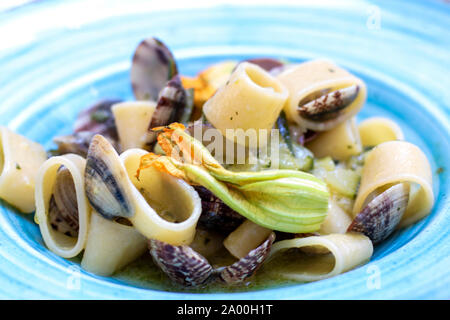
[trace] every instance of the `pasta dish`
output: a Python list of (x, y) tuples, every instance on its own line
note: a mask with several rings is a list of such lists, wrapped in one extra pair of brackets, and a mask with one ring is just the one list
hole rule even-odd
[(142, 268), (151, 268), (176, 290), (227, 290), (231, 288), (247, 288), (253, 284), (276, 279), (295, 282), (311, 282), (339, 275), (370, 261), (374, 246), (388, 238), (395, 230), (412, 224), (429, 214), (434, 204), (430, 163), (420, 148), (404, 140), (401, 128), (389, 118), (373, 117), (357, 123), (355, 118), (367, 100), (367, 89), (363, 80), (331, 61), (319, 59), (297, 63), (271, 58), (258, 58), (242, 61), (223, 61), (210, 66), (192, 77), (180, 74), (174, 56), (166, 45), (156, 38), (148, 38), (139, 44), (132, 59), (130, 81), (135, 99), (127, 101), (105, 99), (80, 112), (71, 135), (54, 137), (55, 147), (52, 151), (5, 127), (0, 127), (0, 197), (26, 215), (33, 213), (46, 247), (58, 256), (69, 259), (78, 258), (84, 270), (102, 276), (118, 275), (144, 257)]

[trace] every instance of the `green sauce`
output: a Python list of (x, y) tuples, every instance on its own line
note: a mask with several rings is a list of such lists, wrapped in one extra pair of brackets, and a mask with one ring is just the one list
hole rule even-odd
[(154, 263), (150, 255), (146, 254), (114, 275), (114, 278), (121, 280), (127, 284), (143, 288), (166, 291), (175, 292), (206, 293), (223, 292), (231, 293), (234, 292), (242, 292), (260, 290), (269, 288), (285, 286), (294, 284), (298, 282), (281, 279), (273, 276), (264, 266), (257, 271), (255, 275), (251, 277), (248, 281), (238, 285), (229, 285), (225, 284), (220, 281), (214, 281), (203, 286), (192, 288), (182, 286), (172, 282)]

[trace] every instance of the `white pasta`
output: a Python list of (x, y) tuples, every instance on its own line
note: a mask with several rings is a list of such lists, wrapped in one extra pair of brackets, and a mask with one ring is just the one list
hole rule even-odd
[[(349, 233), (345, 234), (333, 234), (322, 236), (314, 236), (303, 238), (298, 238), (276, 242), (273, 246), (268, 259), (272, 268), (271, 272), (284, 278), (305, 282), (316, 281), (338, 275), (354, 268), (368, 261), (372, 255), (373, 251), (373, 245), (369, 238), (359, 233)], [(299, 249), (308, 253), (298, 257), (287, 256), (284, 260), (282, 256), (289, 249)]]
[(148, 129), (151, 119), (156, 107), (156, 103), (153, 101), (133, 101), (131, 102), (125, 102), (116, 104), (112, 106), (112, 112), (113, 112), (120, 142), (121, 147), (123, 151), (133, 148), (141, 148), (145, 146)]
[(85, 249), (81, 265), (86, 270), (105, 277), (111, 275), (139, 257), (144, 253), (147, 247), (147, 239), (138, 232), (134, 227), (125, 225), (112, 221), (106, 219), (100, 216), (97, 212), (93, 211), (91, 217), (88, 235)]
[(43, 147), (37, 143), (31, 141), (24, 137), (13, 132), (5, 127), (0, 127), (0, 198), (12, 205), (24, 213), (32, 213), (35, 209), (35, 182), (38, 169), (47, 158), (46, 153)]
[[(240, 129), (245, 132), (250, 129), (256, 130), (256, 134), (259, 135), (259, 130), (265, 130), (269, 133), (273, 126), (288, 97), (288, 93), (285, 87), (275, 78), (258, 66), (247, 62), (244, 62), (239, 64), (230, 77), (229, 81), (216, 92), (203, 106), (203, 112), (209, 122), (225, 136), (232, 139), (236, 139), (238, 143), (245, 144), (244, 134), (236, 129)], [(231, 129), (235, 130), (231, 136), (226, 134), (226, 129)], [(260, 143), (264, 143), (262, 139), (266, 139), (268, 137), (262, 134)]]
[(246, 256), (249, 252), (259, 246), (273, 231), (256, 224), (249, 220), (246, 220), (224, 240), (224, 245), (231, 254), (237, 258), (242, 258)]
[(324, 234), (333, 234), (337, 233), (341, 234), (345, 234), (352, 221), (349, 215), (332, 199), (330, 199), (329, 206), (329, 210), (326, 218), (322, 224), (319, 233)]
[(188, 184), (182, 180), (173, 177), (166, 173), (157, 170), (153, 168), (142, 171), (138, 181), (136, 177), (136, 173), (140, 163), (140, 158), (147, 153), (145, 150), (137, 149), (130, 149), (120, 156), (122, 162), (130, 180), (135, 210), (135, 215), (129, 219), (138, 231), (148, 238), (156, 239), (162, 241), (175, 245), (191, 244), (195, 234), (195, 228), (201, 212), (201, 201), (196, 191)]
[[(361, 109), (366, 100), (366, 87), (363, 81), (329, 61), (323, 60), (313, 60), (296, 65), (288, 68), (276, 77), (285, 85), (289, 92), (289, 98), (285, 106), (284, 110), (288, 119), (289, 120), (298, 124), (303, 127), (317, 131), (324, 131), (332, 128), (352, 117)], [(319, 122), (306, 119), (301, 116), (298, 111), (299, 103), (312, 94), (326, 89), (337, 90), (348, 87), (356, 84), (359, 88), (357, 96), (355, 100), (339, 114), (337, 118)]]
[(318, 137), (305, 146), (312, 151), (317, 158), (329, 156), (337, 160), (345, 160), (351, 156), (359, 154), (362, 150), (362, 146), (358, 130), (356, 124), (356, 120), (352, 118), (340, 124), (331, 130), (320, 133)]
[(389, 141), (380, 144), (371, 151), (367, 158), (363, 169), (360, 187), (358, 193), (353, 210), (354, 215), (360, 212), (367, 198), (378, 189), (390, 184), (404, 182), (408, 182), (418, 188), (411, 188), (412, 190), (406, 211), (401, 220), (399, 226), (406, 226), (420, 219), (429, 214), (434, 203), (434, 199), (432, 187), (432, 177), (430, 165), (424, 153), (416, 146), (410, 143), (402, 141)]
[(132, 68), (142, 76), (133, 80), (132, 87), (136, 98), (159, 97), (158, 102), (148, 100), (120, 102), (104, 100), (80, 114), (73, 135), (55, 138), (60, 156), (49, 157), (41, 145), (0, 126), (0, 198), (25, 213), (36, 212), (34, 217), (46, 247), (62, 258), (81, 258), (81, 267), (88, 272), (101, 276), (136, 274), (147, 259), (154, 259), (149, 268), (158, 267), (162, 273), (151, 271), (143, 276), (167, 276), (175, 285), (223, 290), (224, 284), (246, 289), (259, 268), (268, 281), (284, 279), (305, 282), (322, 280), (344, 273), (370, 261), (375, 245), (395, 234), (395, 229), (410, 225), (429, 214), (434, 204), (432, 173), (430, 163), (421, 148), (404, 141), (402, 129), (392, 120), (381, 117), (367, 118), (358, 125), (355, 118), (367, 100), (367, 89), (363, 80), (328, 60), (314, 60), (296, 64), (270, 58), (255, 58), (238, 63), (227, 61), (211, 66), (193, 78), (182, 75), (170, 50), (157, 38), (149, 38), (139, 44), (133, 56)]
[[(85, 159), (77, 155), (71, 154), (61, 156), (53, 157), (47, 160), (40, 168), (37, 174), (36, 185), (36, 219), (46, 246), (52, 251), (61, 257), (68, 258), (75, 257), (84, 249), (87, 237), (91, 209), (85, 194), (84, 173), (86, 163)], [(78, 210), (78, 216), (79, 224), (78, 237), (71, 237), (64, 234), (53, 229), (49, 222), (48, 216), (49, 206), (55, 183), (58, 170), (61, 166), (67, 168), (72, 176), (75, 187)]]
[(361, 122), (358, 126), (359, 133), (361, 138), (362, 146), (375, 146), (379, 144), (387, 141), (398, 140), (403, 140), (404, 136), (402, 131), (400, 127), (393, 121), (389, 119), (380, 117), (373, 117), (365, 120)]

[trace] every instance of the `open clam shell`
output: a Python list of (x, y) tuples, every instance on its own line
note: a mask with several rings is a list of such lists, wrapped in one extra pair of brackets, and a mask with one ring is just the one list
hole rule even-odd
[(78, 209), (75, 185), (71, 174), (69, 170), (62, 165), (58, 170), (54, 187), (53, 194), (50, 200), (49, 209), (49, 215), (50, 225), (56, 230), (69, 236), (76, 237), (78, 234), (79, 224)]
[(155, 111), (154, 111), (148, 128), (149, 132), (147, 143), (153, 143), (156, 139), (156, 133), (152, 132), (151, 129), (156, 127), (163, 126), (178, 120), (181, 116), (185, 107), (186, 107), (188, 101), (186, 92), (182, 85), (180, 77), (176, 75), (162, 88), (157, 102)]
[(405, 183), (400, 183), (388, 188), (388, 189), (372, 199), (354, 219), (348, 229), (348, 231), (360, 232), (370, 238), (374, 244), (378, 243), (387, 238), (395, 229), (399, 223), (407, 207), (409, 198), (409, 184)]
[(256, 248), (252, 250), (244, 257), (239, 260), (233, 264), (224, 268), (220, 273), (220, 278), (225, 282), (229, 284), (238, 283), (242, 282), (246, 279), (252, 276), (261, 266), (267, 258), (273, 243), (275, 239), (275, 233), (272, 232), (266, 240), (260, 245)]
[(140, 158), (149, 152), (139, 149), (130, 149), (123, 153), (120, 157), (106, 139), (97, 135), (92, 141), (86, 165), (86, 190), (87, 196), (94, 209), (104, 217), (108, 219), (116, 219), (122, 217), (129, 219), (135, 228), (145, 237), (155, 239), (176, 245), (189, 244), (193, 239), (195, 232), (195, 228), (201, 212), (201, 201), (195, 190), (185, 182), (155, 169), (145, 170), (140, 176), (139, 181), (135, 176), (140, 163)]
[(112, 106), (117, 103), (121, 102), (121, 100), (113, 99), (106, 99), (104, 100), (100, 100), (90, 107), (82, 111), (78, 116), (74, 126), (74, 133), (69, 135), (62, 136), (58, 136), (53, 139), (57, 146), (56, 150), (52, 150), (52, 155), (61, 155), (70, 153), (74, 153), (86, 158), (91, 139), (97, 134), (100, 134), (109, 140), (116, 150), (119, 150), (118, 138), (118, 134), (114, 117), (112, 111)]
[(219, 279), (229, 284), (234, 284), (242, 282), (253, 275), (256, 271), (264, 262), (268, 256), (273, 242), (275, 239), (275, 234), (271, 233), (269, 237), (259, 246), (253, 250), (248, 254), (233, 264), (229, 266), (214, 269), (205, 257), (204, 257), (190, 247), (185, 245), (181, 246), (176, 246), (153, 239), (149, 240), (149, 249), (154, 261), (171, 280), (185, 286), (199, 286), (215, 279)]
[(100, 100), (90, 107), (82, 111), (78, 116), (74, 126), (74, 132), (81, 132), (86, 131), (90, 132), (94, 134), (101, 134), (117, 140), (117, 133), (114, 119), (111, 108), (115, 104), (121, 102), (121, 100), (115, 99), (107, 99), (103, 100)]
[(407, 226), (429, 214), (434, 204), (433, 184), (431, 167), (427, 157), (421, 149), (411, 143), (403, 141), (388, 141), (380, 144), (371, 150), (365, 158), (359, 189), (353, 208), (353, 215), (359, 214), (373, 193), (385, 187), (400, 183), (408, 183), (410, 186), (410, 195), (408, 204), (405, 212), (399, 224), (399, 227)]
[(86, 194), (93, 208), (106, 219), (113, 219), (119, 217), (124, 217), (128, 218), (134, 215), (134, 210), (132, 202), (132, 193), (130, 184), (125, 170), (117, 154), (110, 143), (102, 135), (96, 135), (92, 140), (88, 151), (85, 175), (86, 189)]
[(96, 134), (88, 131), (82, 131), (78, 132), (68, 135), (62, 136), (58, 136), (53, 139), (54, 143), (57, 145), (57, 149), (51, 150), (51, 155), (62, 155), (71, 153), (79, 155), (86, 158), (91, 139)]
[(255, 64), (267, 71), (269, 72), (273, 70), (274, 69), (280, 68), (284, 66), (284, 63), (277, 59), (271, 58), (256, 58), (252, 59), (244, 60), (246, 61)]
[(231, 232), (237, 228), (245, 219), (245, 218), (229, 207), (207, 189), (201, 186), (197, 186), (195, 189), (198, 193), (202, 201), (202, 213), (199, 220), (199, 226), (200, 226), (208, 230), (214, 230), (226, 234)]
[(175, 246), (153, 239), (149, 241), (150, 254), (152, 255), (154, 261), (171, 280), (176, 282), (185, 286), (197, 286), (205, 283), (207, 279), (211, 277), (213, 269), (209, 262), (202, 256), (186, 245), (180, 246)]
[(366, 87), (363, 81), (345, 70), (326, 60), (313, 60), (290, 67), (280, 73), (277, 77), (287, 88), (290, 94), (284, 109), (288, 120), (296, 123), (304, 128), (316, 131), (326, 131), (333, 128), (352, 117), (358, 112), (363, 105), (366, 99)]
[[(84, 174), (86, 162), (82, 157), (72, 154), (54, 157), (47, 160), (40, 168), (37, 175), (36, 186), (36, 219), (39, 225), (40, 230), (45, 243), (50, 250), (62, 257), (69, 258), (76, 256), (84, 249), (86, 241), (90, 216), (90, 207), (87, 199), (85, 195), (85, 189)], [(58, 173), (61, 167), (68, 171), (64, 174), (70, 174), (73, 181), (76, 204), (78, 231), (75, 236), (65, 234), (54, 229), (51, 225), (51, 221), (49, 215), (56, 182), (58, 178)], [(73, 215), (71, 218), (76, 219)]]
[(157, 100), (160, 92), (162, 89), (171, 78), (178, 73), (176, 63), (172, 54), (165, 44), (153, 37), (144, 40), (138, 45), (133, 56), (132, 64), (130, 74), (133, 91), (137, 100)]
[(312, 121), (321, 122), (337, 118), (342, 110), (351, 105), (357, 97), (359, 90), (359, 85), (351, 85), (351, 86), (342, 88), (334, 91), (327, 89), (320, 90), (319, 97), (307, 102), (303, 101), (299, 102), (299, 107), (298, 112), (302, 117)]

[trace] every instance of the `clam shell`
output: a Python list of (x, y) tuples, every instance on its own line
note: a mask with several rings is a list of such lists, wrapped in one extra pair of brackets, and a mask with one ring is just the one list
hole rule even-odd
[(207, 230), (213, 230), (227, 234), (236, 229), (245, 219), (245, 218), (235, 211), (233, 210), (224, 203), (211, 192), (207, 189), (201, 186), (196, 186), (195, 189), (199, 195), (202, 201), (202, 213), (199, 220), (198, 225)]
[(206, 282), (213, 273), (213, 268), (207, 260), (188, 246), (175, 246), (153, 239), (149, 240), (150, 253), (152, 256), (154, 261), (170, 279), (185, 286), (197, 286)]
[(133, 58), (130, 73), (132, 88), (135, 96), (137, 100), (157, 100), (160, 92), (169, 80), (178, 73), (176, 63), (172, 54), (165, 44), (155, 38), (149, 38), (142, 41), (136, 48)]
[(99, 134), (113, 138), (117, 140), (118, 137), (113, 114), (111, 109), (114, 104), (121, 102), (121, 100), (115, 99), (106, 99), (104, 100), (100, 100), (90, 107), (82, 111), (78, 116), (74, 126), (74, 132), (79, 132), (86, 131), (90, 132), (94, 134)]
[(329, 92), (329, 89), (323, 89), (309, 96), (299, 103), (298, 111), (301, 116), (306, 119), (319, 122), (336, 118), (339, 115), (340, 111), (344, 109), (352, 103), (357, 97), (359, 90), (359, 85), (352, 85), (335, 91)]
[(225, 282), (229, 284), (233, 284), (242, 282), (254, 274), (267, 258), (273, 243), (275, 239), (275, 234), (272, 232), (268, 238), (259, 246), (251, 251), (244, 257), (238, 261), (231, 265), (226, 267), (220, 272), (219, 277)]
[(154, 261), (171, 280), (185, 286), (192, 287), (204, 284), (215, 279), (220, 279), (229, 284), (234, 284), (242, 282), (253, 275), (264, 262), (268, 256), (272, 245), (275, 239), (275, 234), (271, 233), (269, 237), (259, 246), (238, 261), (229, 266), (214, 269), (207, 259), (190, 247), (185, 245), (181, 246), (175, 246), (153, 239), (149, 240), (149, 245), (150, 253)]
[(374, 198), (365, 206), (361, 212), (357, 214), (347, 231), (353, 231), (362, 233), (371, 239), (374, 244), (380, 242), (388, 237), (394, 230), (400, 221), (406, 209), (409, 198), (409, 185), (401, 183), (391, 187)]
[(77, 154), (85, 158), (87, 154), (90, 142), (95, 134), (88, 131), (81, 131), (71, 135), (61, 136), (55, 137), (53, 140), (58, 146), (56, 150), (52, 150), (52, 155), (60, 155), (72, 153)]
[(285, 64), (276, 59), (270, 58), (256, 58), (252, 59), (244, 60), (246, 61), (255, 64), (267, 71), (269, 72), (270, 71), (274, 69), (283, 67), (284, 65)]
[(52, 197), (51, 198), (49, 208), (49, 219), (52, 227), (57, 230), (69, 236), (77, 237), (79, 226), (78, 207), (75, 187), (72, 176), (69, 170), (63, 166), (61, 166), (57, 173)]
[(152, 117), (149, 127), (150, 133), (149, 131), (148, 143), (152, 143), (156, 138), (156, 133), (150, 131), (150, 129), (157, 127), (166, 125), (179, 119), (183, 113), (188, 101), (185, 89), (183, 87), (179, 76), (177, 74), (169, 81), (161, 91), (158, 100), (157, 105)]
[(51, 227), (55, 230), (67, 236), (74, 237), (78, 237), (78, 225), (76, 229), (69, 222), (64, 219), (56, 204), (54, 196), (53, 195), (50, 199), (48, 210), (48, 220)]
[(123, 217), (127, 218), (133, 216), (134, 212), (130, 196), (131, 191), (129, 189), (125, 179), (128, 179), (127, 174), (121, 165), (119, 156), (109, 142), (102, 135), (96, 135), (92, 140), (88, 151), (85, 174), (85, 181), (86, 195), (93, 208), (104, 217), (108, 219), (113, 219), (119, 217)]
[(109, 99), (107, 100), (101, 100), (90, 107), (84, 110), (78, 115), (74, 128), (74, 133), (70, 135), (55, 137), (53, 140), (58, 146), (56, 150), (52, 150), (52, 155), (61, 155), (71, 153), (77, 154), (86, 157), (91, 140), (96, 134), (100, 134), (107, 138), (117, 151), (119, 149), (118, 142), (118, 135), (114, 117), (111, 109), (113, 105), (122, 101), (120, 100)]

